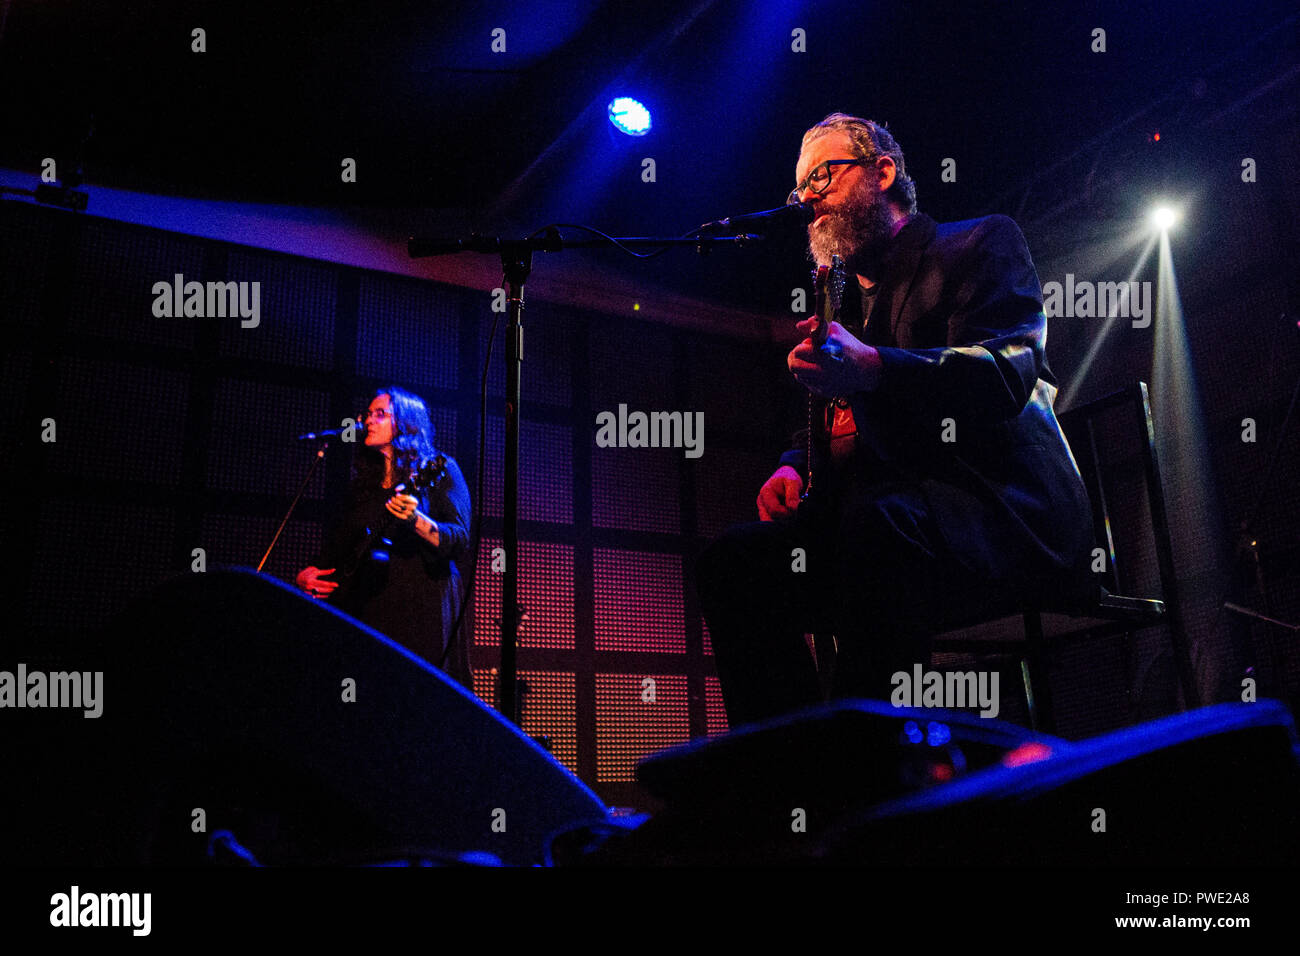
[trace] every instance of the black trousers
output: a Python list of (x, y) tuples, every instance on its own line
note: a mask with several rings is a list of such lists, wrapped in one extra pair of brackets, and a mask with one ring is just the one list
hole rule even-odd
[(928, 636), (941, 628), (955, 595), (970, 585), (969, 577), (949, 553), (920, 491), (902, 485), (876, 485), (856, 493), (801, 505), (792, 521), (758, 522), (731, 527), (705, 549), (696, 563), (696, 584), (710, 636), (730, 724), (734, 727), (820, 702), (821, 691), (804, 633), (834, 633), (838, 644), (833, 695), (889, 698), (892, 674), (928, 663)]

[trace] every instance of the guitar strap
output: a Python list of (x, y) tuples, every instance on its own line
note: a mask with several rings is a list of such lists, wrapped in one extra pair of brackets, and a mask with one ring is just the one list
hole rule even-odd
[[(841, 323), (848, 331), (867, 344), (882, 345), (882, 330), (887, 337), (890, 295), (880, 293), (882, 286), (878, 283), (867, 290), (860, 287), (855, 275), (847, 282), (842, 302)], [(861, 431), (851, 409), (837, 404), (834, 408), (834, 417), (828, 424), (830, 432), (833, 458), (842, 461), (865, 444), (876, 457), (884, 458), (870, 433)]]
[[(838, 322), (850, 333), (859, 339), (863, 339), (864, 315), (869, 313), (874, 299), (873, 295), (861, 289), (856, 276), (850, 275), (843, 291)], [(855, 434), (856, 428), (851, 410), (839, 403), (832, 405), (828, 404), (828, 415), (826, 423), (832, 446), (832, 458), (839, 460), (846, 455), (851, 444), (850, 436)]]

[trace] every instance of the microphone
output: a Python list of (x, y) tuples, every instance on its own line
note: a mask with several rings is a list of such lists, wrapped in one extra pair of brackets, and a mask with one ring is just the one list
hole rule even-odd
[(296, 441), (312, 441), (327, 438), (333, 438), (342, 436), (350, 430), (354, 433), (364, 433), (365, 429), (365, 425), (359, 422), (350, 428), (336, 428), (310, 432), (297, 436)]
[(726, 218), (701, 225), (700, 230), (741, 231), (754, 227), (761, 229), (791, 225), (809, 225), (816, 216), (814, 204), (809, 202), (801, 202), (752, 213)]

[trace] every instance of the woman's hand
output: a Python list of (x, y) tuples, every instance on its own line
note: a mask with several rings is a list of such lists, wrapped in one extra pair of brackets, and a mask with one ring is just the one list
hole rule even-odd
[(399, 493), (392, 496), (385, 504), (386, 509), (398, 519), (409, 523), (414, 521), (419, 502), (415, 497)]
[(397, 518), (408, 523), (419, 537), (435, 547), (439, 547), (441, 543), (440, 529), (435, 521), (418, 511), (418, 501), (415, 497), (398, 493), (386, 502), (385, 508)]
[(322, 598), (327, 597), (340, 585), (336, 582), (327, 580), (322, 576), (333, 573), (336, 569), (321, 569), (314, 566), (309, 566), (301, 571), (298, 575), (295, 582), (297, 586), (315, 598)]

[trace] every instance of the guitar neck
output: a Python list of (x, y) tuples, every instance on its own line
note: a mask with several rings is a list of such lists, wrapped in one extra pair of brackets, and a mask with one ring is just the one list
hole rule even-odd
[[(830, 266), (820, 266), (814, 271), (815, 322), (810, 335), (811, 344), (820, 350), (827, 342), (831, 323), (837, 320), (845, 281), (845, 270), (843, 262), (838, 256), (833, 256)], [(807, 463), (808, 476), (802, 498), (808, 499), (824, 468), (829, 435), (824, 436), (826, 402), (810, 391), (808, 398), (808, 422)]]

